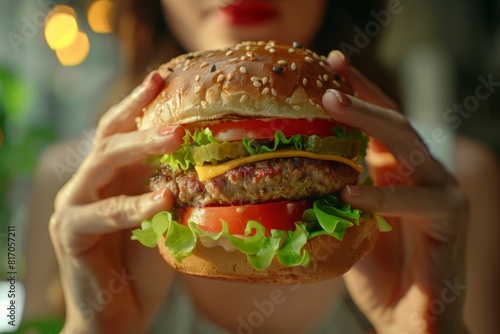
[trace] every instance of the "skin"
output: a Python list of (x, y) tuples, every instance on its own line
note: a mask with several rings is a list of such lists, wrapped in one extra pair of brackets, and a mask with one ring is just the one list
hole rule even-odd
[[(469, 214), (469, 203), (463, 189), (470, 190), (471, 223), (478, 219), (489, 225), (498, 220), (498, 211), (482, 210), (477, 203), (490, 203), (491, 198), (499, 198), (496, 190), (482, 197), (485, 191), (474, 193), (469, 177), (477, 166), (463, 167), (458, 183), (419, 143), (420, 139), (393, 102), (346, 62), (339, 52), (334, 52), (327, 58), (331, 68), (345, 76), (357, 93), (357, 97), (328, 92), (323, 97), (323, 107), (335, 119), (363, 130), (372, 137), (367, 159), (373, 179), (382, 187), (357, 186), (344, 188), (342, 195), (344, 200), (364, 210), (384, 215), (394, 226), (393, 232), (381, 235), (374, 251), (342, 278), (355, 302), (379, 333), (464, 333), (461, 311), (465, 295), (447, 304), (443, 312), (429, 312), (429, 304), (442, 297), (442, 292), (449, 287), (444, 282), (464, 281), (464, 236)], [(140, 162), (147, 156), (172, 152), (182, 142), (183, 129), (170, 127), (140, 131), (135, 130), (135, 118), (141, 114), (142, 108), (157, 95), (164, 81), (157, 72), (152, 72), (134, 92), (107, 112), (99, 122), (92, 149), (72, 178), (58, 193), (50, 220), (49, 229), (59, 266), (66, 303), (66, 322), (64, 332), (125, 332), (135, 333), (146, 332), (154, 312), (167, 297), (173, 280), (177, 274), (168, 267), (155, 249), (149, 249), (129, 240), (131, 229), (156, 212), (172, 208), (173, 198), (168, 191), (151, 193), (141, 184), (121, 180), (145, 180), (151, 171)], [(344, 291), (342, 280), (337, 279), (298, 287), (293, 290), (288, 287), (249, 286), (182, 276), (199, 312), (220, 326), (235, 331), (238, 325), (236, 318), (254, 311), (253, 301), (268, 299), (272, 290), (279, 289), (287, 299), (258, 329), (262, 332), (295, 332), (308, 329), (321, 320), (330, 306)], [(163, 0), (166, 16), (180, 41), (190, 50), (226, 46), (244, 39), (267, 39), (273, 31), (280, 36), (279, 40), (290, 43), (289, 36), (301, 36), (301, 41), (311, 41), (318, 28), (323, 1), (276, 1), (276, 5), (283, 10), (283, 23), (254, 29), (244, 29), (233, 27), (204, 14), (210, 7), (211, 1)], [(117, 272), (126, 274), (130, 279), (105, 307), (90, 318), (81, 305), (87, 303), (89, 296), (96, 296), (114, 280)], [(398, 172), (400, 161), (393, 157), (408, 157), (417, 150), (426, 157), (411, 175), (398, 179), (399, 183), (387, 185), (386, 175)], [(474, 313), (476, 303), (471, 305), (465, 319), (477, 329), (493, 323), (486, 310), (480, 317)], [(303, 21), (298, 32), (278, 30), (299, 14)], [(477, 165), (494, 166), (489, 154), (484, 152), (476, 157)], [(478, 247), (467, 250), (467, 257), (473, 259), (482, 254)], [(481, 274), (488, 267), (471, 260)], [(478, 276), (468, 273), (468, 281), (479, 282)], [(498, 175), (497, 169), (489, 168), (486, 175)], [(482, 291), (478, 282), (471, 289)], [(475, 239), (468, 242), (478, 244)]]
[(211, 1), (199, 0), (162, 0), (166, 18), (170, 28), (176, 36), (188, 50), (213, 49), (232, 45), (245, 40), (269, 40), (274, 39), (286, 44), (292, 44), (295, 40), (308, 46), (319, 29), (319, 24), (322, 20), (322, 14), (326, 5), (326, 0), (313, 0), (309, 1), (295, 0), (274, 0), (269, 2), (275, 5), (279, 13), (279, 18), (258, 26), (251, 26), (237, 27), (230, 24), (225, 16), (218, 9), (225, 4), (242, 1), (216, 0)]

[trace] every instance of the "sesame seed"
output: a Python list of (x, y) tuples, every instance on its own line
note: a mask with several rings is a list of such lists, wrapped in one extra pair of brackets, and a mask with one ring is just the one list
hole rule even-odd
[(297, 105), (296, 105), (291, 108), (295, 111), (300, 111), (301, 109), (301, 107)]
[(212, 57), (214, 53), (211, 52), (205, 55), (207, 56), (204, 57), (208, 58)]
[(233, 63), (238, 61), (240, 59), (238, 58), (233, 58), (229, 60), (229, 63)]
[(250, 51), (249, 50), (246, 54), (249, 60), (251, 61), (255, 60), (254, 53)]
[(266, 44), (266, 42), (264, 41), (258, 41), (257, 44), (258, 46), (262, 46)]
[(200, 63), (200, 68), (204, 68), (204, 67), (208, 66), (208, 62), (205, 61), (205, 63), (204, 61), (201, 65)]
[(260, 94), (264, 95), (268, 94), (270, 90), (268, 87), (265, 87), (262, 91), (262, 93)]
[(226, 52), (226, 56), (229, 56), (233, 54), (235, 52), (232, 50), (230, 50)]
[(313, 105), (315, 105), (314, 101), (311, 99), (309, 99), (309, 103)]
[(253, 76), (254, 77), (252, 77), (249, 79), (253, 82), (262, 80), (258, 77)]
[(321, 81), (320, 80), (316, 80), (318, 81), (316, 82), (319, 88), (320, 86), (320, 88), (323, 87), (323, 85)]
[(196, 75), (195, 77), (195, 81), (199, 81), (201, 77), (199, 76), (201, 75)]
[(241, 73), (247, 73), (246, 68), (243, 66), (242, 65), (239, 69)]
[(296, 63), (293, 62), (291, 65), (291, 68), (294, 72), (297, 68), (297, 67)]
[(276, 90), (273, 88), (271, 90), (273, 96), (277, 96), (278, 95)]
[(247, 101), (248, 100), (248, 96), (246, 95), (242, 95), (240, 99), (240, 103), (243, 103)]
[(269, 51), (271, 54), (274, 54), (276, 50), (274, 48), (270, 48)]
[(263, 85), (267, 84), (268, 80), (269, 80), (268, 77), (263, 77), (262, 80)]
[(208, 102), (204, 100), (203, 100), (200, 102), (203, 108), (206, 108), (208, 104)]
[(279, 73), (283, 72), (284, 68), (281, 66), (273, 66), (272, 70), (274, 71), (272, 72)]
[(285, 65), (288, 63), (284, 60), (279, 60), (277, 63), (280, 65)]
[(241, 56), (240, 60), (243, 61), (244, 61), (248, 58), (245, 56)]
[(307, 78), (304, 78), (303, 81), (303, 85), (306, 86), (308, 82)]
[(324, 110), (323, 109), (320, 104), (316, 104), (316, 108), (320, 110)]
[(200, 93), (202, 87), (200, 86), (196, 86), (195, 89), (195, 91), (193, 91), (197, 94)]
[(288, 52), (290, 53), (294, 53), (295, 51), (295, 49), (291, 48), (289, 48)]
[(319, 61), (319, 65), (323, 67), (325, 67), (326, 64), (322, 61)]
[(341, 86), (339, 82), (335, 80), (334, 79), (333, 84), (339, 88), (341, 88)]
[(213, 64), (210, 69), (210, 72), (214, 72), (216, 70), (216, 66), (217, 65)]
[(292, 46), (295, 48), (303, 48), (303, 47), (300, 43), (296, 42), (293, 42)]
[(326, 82), (327, 80), (328, 82), (329, 76), (328, 74), (324, 74), (323, 76), (323, 80)]
[(305, 61), (309, 63), (313, 62), (313, 58), (312, 58), (308, 56), (306, 56), (305, 59)]
[(261, 87), (262, 85), (260, 82), (256, 81), (254, 81), (253, 84), (255, 87)]
[(232, 72), (228, 74), (228, 79), (229, 81), (232, 80), (232, 79), (234, 76), (235, 75), (234, 72)]
[(185, 66), (183, 69), (183, 71), (187, 71), (185, 70), (189, 69), (189, 66)]
[(225, 77), (224, 74), (219, 74), (219, 76), (217, 78), (217, 82), (219, 83), (223, 81)]
[(250, 51), (251, 47), (250, 49), (250, 45), (247, 45), (246, 47), (246, 51)]

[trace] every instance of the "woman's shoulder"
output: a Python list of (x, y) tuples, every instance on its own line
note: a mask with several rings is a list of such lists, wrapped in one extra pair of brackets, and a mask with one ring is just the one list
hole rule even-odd
[(486, 179), (491, 185), (494, 182), (500, 182), (500, 173), (498, 155), (493, 149), (479, 141), (469, 137), (463, 136), (457, 136), (456, 140), (455, 157), (455, 165), (457, 177), (461, 182), (478, 182), (478, 177), (484, 180)]

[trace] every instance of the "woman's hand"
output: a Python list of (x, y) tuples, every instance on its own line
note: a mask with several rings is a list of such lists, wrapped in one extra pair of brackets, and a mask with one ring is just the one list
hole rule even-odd
[(131, 228), (160, 211), (167, 210), (172, 207), (173, 197), (168, 191), (149, 193), (145, 185), (151, 171), (143, 161), (149, 156), (172, 152), (181, 144), (184, 131), (177, 127), (136, 131), (135, 118), (140, 116), (143, 108), (160, 92), (165, 81), (157, 72), (153, 72), (145, 79), (144, 83), (102, 117), (97, 128), (92, 150), (73, 177), (58, 194), (55, 203), (55, 209), (50, 222), (50, 233), (58, 259), (66, 304), (66, 321), (64, 333), (93, 332), (145, 332), (154, 311), (164, 299), (169, 289), (173, 273), (160, 257), (157, 250), (146, 248), (130, 240)]
[(351, 269), (344, 277), (346, 284), (353, 299), (379, 333), (463, 333), (462, 307), (465, 291), (463, 268), (463, 247), (465, 229), (468, 221), (468, 203), (455, 180), (439, 162), (434, 159), (408, 121), (398, 110), (397, 105), (358, 72), (347, 64), (339, 51), (333, 51), (328, 58), (331, 68), (347, 78), (353, 87), (356, 97), (346, 95), (336, 91), (325, 93), (323, 100), (324, 106), (333, 119), (363, 130), (371, 137), (366, 160), (376, 186), (348, 186), (342, 193), (342, 198), (357, 208), (384, 216), (393, 225), (393, 232), (381, 233), (373, 251)]

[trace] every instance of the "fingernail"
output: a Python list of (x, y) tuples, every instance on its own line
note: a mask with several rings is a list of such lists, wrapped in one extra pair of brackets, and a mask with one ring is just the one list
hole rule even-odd
[(348, 63), (346, 62), (346, 58), (345, 56), (342, 52), (338, 50), (335, 50), (330, 52), (328, 58), (331, 60), (335, 59), (335, 58), (340, 61), (344, 63)]
[(157, 201), (163, 198), (164, 196), (164, 194), (166, 190), (164, 189), (161, 190), (154, 193), (153, 194), (153, 201)]
[(164, 79), (161, 77), (157, 71), (153, 71), (147, 76), (146, 77), (142, 83), (141, 87), (142, 86), (147, 86), (152, 83), (157, 85), (162, 84), (164, 83)]
[(360, 186), (351, 185), (347, 185), (346, 188), (347, 194), (351, 197), (361, 197), (362, 193), (362, 190)]
[(327, 92), (333, 94), (341, 104), (347, 106), (351, 106), (352, 104), (352, 100), (345, 94), (337, 90), (332, 89), (328, 89)]
[(167, 126), (160, 128), (159, 132), (159, 135), (166, 136), (170, 135), (176, 131), (176, 129), (180, 126), (176, 125), (174, 126)]

